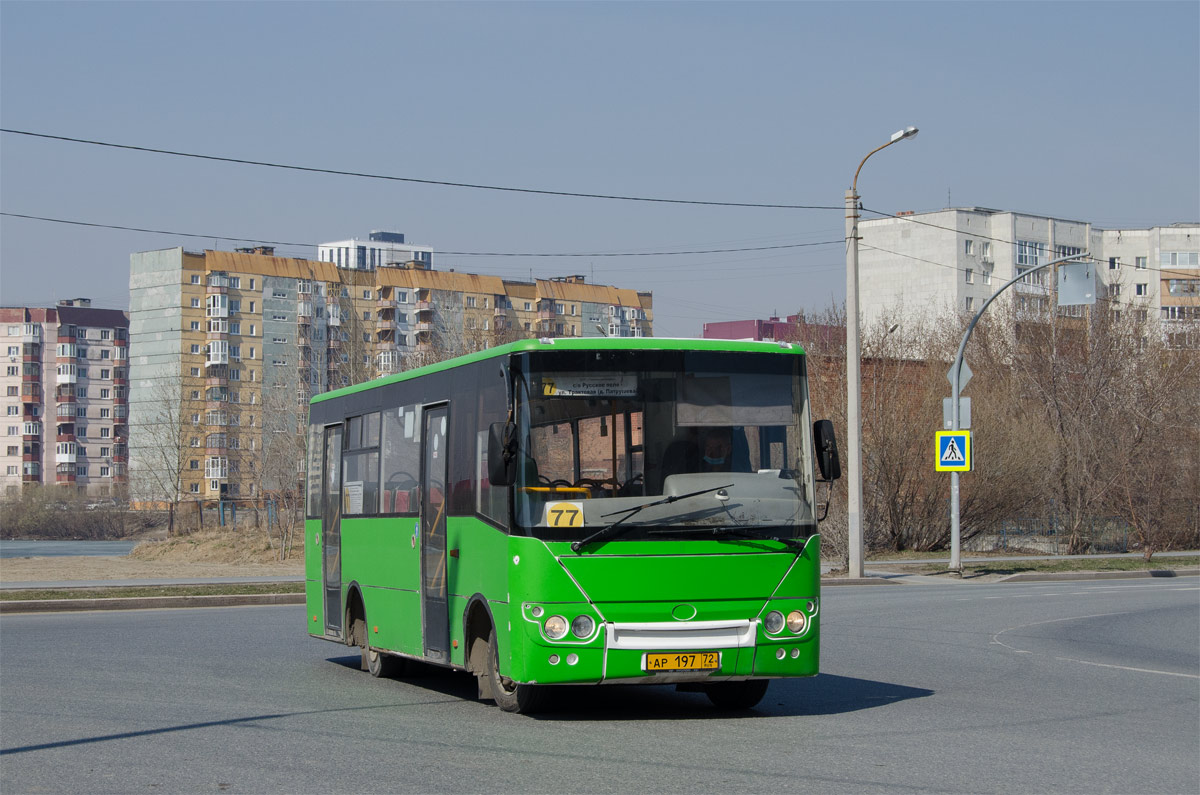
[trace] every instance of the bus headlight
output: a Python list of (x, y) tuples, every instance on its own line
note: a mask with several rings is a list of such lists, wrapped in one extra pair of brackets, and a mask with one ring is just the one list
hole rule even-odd
[(788, 614), (786, 622), (788, 629), (793, 633), (798, 634), (803, 633), (807, 627), (808, 620), (806, 615), (800, 611), (792, 611)]
[(544, 626), (544, 630), (547, 637), (552, 640), (560, 640), (567, 634), (568, 628), (568, 624), (565, 618), (556, 614), (547, 619)]
[(765, 629), (768, 634), (775, 634), (781, 631), (784, 625), (784, 617), (782, 613), (778, 611), (771, 611), (766, 616), (764, 620)]
[(575, 618), (571, 625), (571, 632), (578, 638), (588, 638), (592, 633), (595, 626), (594, 620), (588, 615), (580, 615)]

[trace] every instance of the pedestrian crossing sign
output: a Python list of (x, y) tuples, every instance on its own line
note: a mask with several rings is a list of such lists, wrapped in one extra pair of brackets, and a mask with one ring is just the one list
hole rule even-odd
[(969, 429), (956, 431), (940, 431), (936, 433), (936, 471), (967, 472), (972, 470), (971, 442)]

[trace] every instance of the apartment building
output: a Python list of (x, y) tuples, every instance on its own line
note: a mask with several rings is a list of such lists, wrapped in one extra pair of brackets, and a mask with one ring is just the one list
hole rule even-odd
[(128, 314), (119, 310), (94, 308), (86, 297), (61, 301), (54, 307), (0, 307), (0, 346), (5, 352), (3, 387), (5, 419), (2, 483), (5, 496), (16, 494), (26, 484), (56, 485), (84, 495), (98, 498), (123, 495), (128, 475)]
[[(1186, 324), (1200, 319), (1192, 308), (1200, 249), (1200, 224), (1185, 223), (1141, 229), (1101, 229), (1088, 222), (982, 208), (969, 207), (867, 220), (860, 223), (860, 317), (865, 328), (886, 316), (891, 321), (926, 319), (954, 311), (974, 314), (993, 293), (1011, 279), (1053, 259), (1087, 251), (1096, 260), (1097, 294), (1112, 312), (1132, 311), (1145, 320), (1158, 317), (1165, 338), (1181, 342), (1188, 337), (1181, 332)], [(1011, 299), (1017, 311), (1047, 311), (1054, 297), (1048, 269), (1030, 274), (1012, 287)]]
[(191, 252), (178, 248), (131, 254), (130, 287), (130, 379), (136, 388), (131, 409), (130, 450), (134, 499), (141, 502), (217, 497), (254, 498), (262, 492), (272, 444), (300, 432), (312, 394), (526, 336), (651, 336), (652, 295), (631, 290), (586, 283), (581, 276), (523, 282), (485, 275), (433, 270), (426, 260), (411, 260), (399, 266), (368, 252), (361, 268), (357, 258), (307, 260), (274, 256), (273, 248), (235, 250)]

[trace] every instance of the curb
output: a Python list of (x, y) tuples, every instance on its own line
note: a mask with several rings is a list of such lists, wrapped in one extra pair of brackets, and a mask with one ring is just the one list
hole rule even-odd
[(1189, 576), (1200, 576), (1200, 568), (1188, 568), (1190, 569), (1096, 572), (1030, 572), (1014, 574), (997, 580), (998, 583), (1016, 582), (1104, 580), (1109, 579), (1166, 578)]
[(183, 608), (305, 604), (305, 593), (283, 594), (247, 594), (139, 597), (0, 601), (0, 614), (73, 611), (124, 610), (162, 608)]
[(880, 577), (867, 577), (859, 578), (837, 577), (830, 577), (820, 579), (820, 587), (834, 586), (857, 585), (891, 585), (897, 583), (891, 579)]

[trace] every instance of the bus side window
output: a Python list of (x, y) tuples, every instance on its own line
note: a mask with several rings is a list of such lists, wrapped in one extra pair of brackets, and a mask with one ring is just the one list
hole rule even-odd
[(380, 513), (379, 474), (379, 416), (378, 412), (348, 419), (348, 431), (344, 437), (343, 472), (342, 488), (343, 494), (343, 515), (374, 515)]
[(417, 503), (418, 480), (420, 471), (420, 451), (419, 434), (417, 430), (418, 417), (416, 405), (384, 410), (382, 421), (382, 458), (381, 513), (416, 514), (418, 510)]

